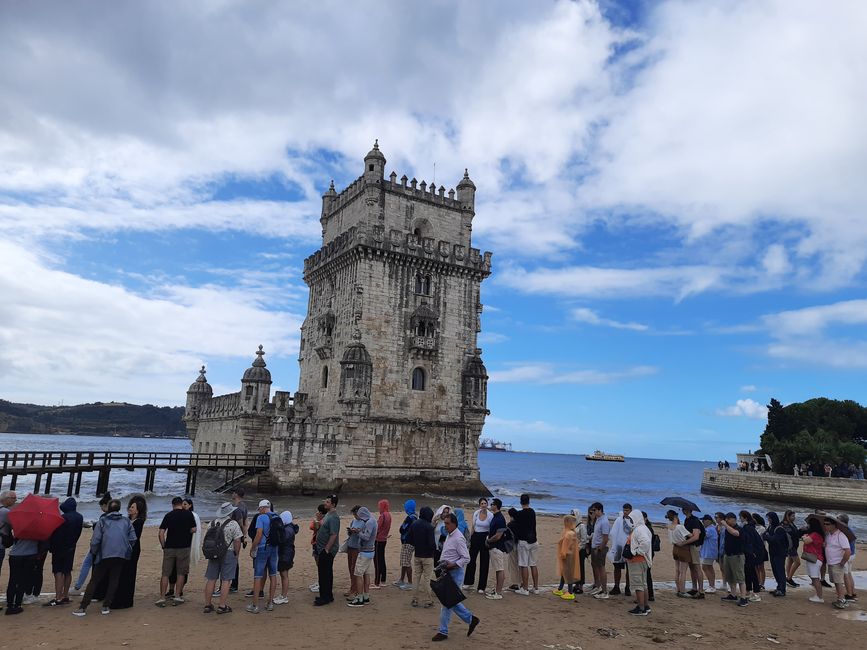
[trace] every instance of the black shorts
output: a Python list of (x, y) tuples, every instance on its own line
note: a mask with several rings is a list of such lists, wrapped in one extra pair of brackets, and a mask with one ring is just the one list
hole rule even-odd
[(622, 569), (626, 568), (626, 563), (624, 562), (614, 562), (613, 564), (614, 568), (621, 569), (622, 571)]
[(74, 549), (69, 551), (59, 552), (52, 553), (52, 573), (71, 574), (73, 569), (74, 559)]
[(294, 565), (294, 561), (282, 561), (278, 560), (278, 564), (277, 567), (278, 571), (284, 571), (291, 570)]

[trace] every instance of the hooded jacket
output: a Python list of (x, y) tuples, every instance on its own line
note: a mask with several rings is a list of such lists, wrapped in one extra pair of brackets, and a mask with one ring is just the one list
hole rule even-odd
[(294, 563), (294, 559), (296, 551), (295, 546), (295, 537), (299, 530), (299, 526), (293, 522), (286, 524), (284, 522), (285, 540), (278, 550), (278, 561), (282, 564), (287, 564), (291, 567)]
[(372, 516), (368, 508), (362, 506), (358, 511), (357, 515), (362, 524), (359, 534), (360, 546), (360, 552), (365, 553), (373, 553), (375, 550), (375, 543), (377, 531), (377, 522)]
[(644, 514), (642, 511), (633, 509), (629, 516), (633, 524), (630, 541), (630, 550), (634, 556), (639, 555), (644, 557), (648, 567), (652, 567), (652, 533), (645, 523)]
[(416, 510), (416, 502), (412, 499), (408, 499), (404, 505), (404, 510), (407, 516), (399, 529), (400, 539), (402, 544), (410, 543), (408, 540), (408, 535), (410, 528), (417, 519)]
[(119, 512), (110, 512), (102, 516), (95, 525), (91, 545), (91, 552), (94, 556), (94, 563), (99, 563), (104, 559), (116, 557), (126, 559), (130, 558), (133, 546), (137, 540), (137, 536), (130, 520)]
[(611, 531), (609, 537), (609, 545), (610, 549), (607, 555), (608, 560), (615, 563), (623, 562), (622, 553), (627, 537), (627, 533), (624, 524), (624, 515), (621, 513), (615, 520), (611, 527)]
[(790, 545), (790, 537), (785, 528), (780, 525), (780, 521), (776, 512), (769, 512), (767, 516), (768, 520), (768, 526), (765, 532), (762, 536), (768, 543), (768, 548), (769, 556), (774, 557), (785, 557), (788, 553)]
[(409, 533), (409, 543), (414, 546), (415, 556), (419, 558), (433, 558), (434, 556), (436, 545), (434, 537), (434, 528), (431, 522), (433, 517), (433, 512), (430, 507), (424, 506), (420, 512), (420, 518), (413, 523)]
[(82, 532), (83, 524), (83, 516), (76, 511), (77, 503), (75, 499), (71, 497), (65, 500), (60, 506), (64, 523), (54, 531), (49, 541), (49, 549), (53, 554), (70, 552), (74, 550)]
[(389, 535), (392, 521), (392, 517), (390, 511), (390, 504), (387, 499), (383, 499), (378, 502), (378, 507), (380, 511), (377, 523), (377, 529), (376, 542), (386, 542)]

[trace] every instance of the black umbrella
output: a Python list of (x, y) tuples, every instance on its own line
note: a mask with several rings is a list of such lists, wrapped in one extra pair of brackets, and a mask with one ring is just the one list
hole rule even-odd
[(678, 508), (685, 508), (695, 512), (701, 512), (701, 509), (694, 503), (682, 497), (665, 497), (660, 503), (663, 505), (672, 506)]

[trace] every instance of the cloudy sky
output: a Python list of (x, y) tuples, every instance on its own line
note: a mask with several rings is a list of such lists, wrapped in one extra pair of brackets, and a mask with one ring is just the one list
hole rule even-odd
[(526, 450), (580, 452), (600, 448), (637, 456), (714, 459), (756, 446), (771, 396), (785, 403), (820, 396), (865, 400), (867, 360), (867, 119), (867, 4), (859, 1), (567, 2), (289, 3), (208, 1), (175, 3), (9, 2), (0, 4), (0, 398), (46, 404), (117, 400), (179, 405), (201, 362), (217, 392), (233, 391), (261, 342), (279, 389), (296, 390), (299, 329), (307, 303), (301, 261), (318, 247), (320, 197), (333, 177), (339, 187), (362, 173), (362, 158), (377, 137), (392, 171), (453, 186), (467, 166), (478, 188), (474, 245), (494, 252), (494, 275), (485, 282), (482, 346), (490, 377), (488, 434)]

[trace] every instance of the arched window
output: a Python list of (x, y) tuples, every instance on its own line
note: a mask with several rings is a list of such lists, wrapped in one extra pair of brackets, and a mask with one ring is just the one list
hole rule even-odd
[(322, 370), (322, 388), (327, 388), (328, 384), (328, 368), (326, 365)]
[(423, 294), (427, 295), (431, 295), (431, 275), (425, 275), (423, 282)]
[(426, 382), (426, 377), (425, 372), (423, 368), (418, 367), (413, 370), (412, 377), (412, 390), (423, 391), (425, 390)]
[(423, 295), (431, 295), (432, 281), (430, 275), (422, 275), (421, 273), (417, 273), (415, 277), (415, 293)]

